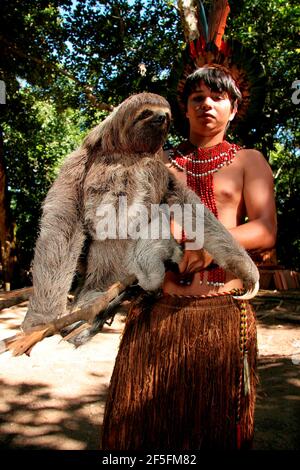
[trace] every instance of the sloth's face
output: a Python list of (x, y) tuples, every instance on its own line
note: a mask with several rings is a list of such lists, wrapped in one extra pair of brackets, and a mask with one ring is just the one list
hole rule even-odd
[(131, 149), (139, 153), (155, 153), (163, 144), (166, 138), (170, 126), (171, 116), (171, 112), (169, 107), (149, 104), (145, 104), (135, 115), (133, 120), (125, 128), (126, 138), (130, 144)]

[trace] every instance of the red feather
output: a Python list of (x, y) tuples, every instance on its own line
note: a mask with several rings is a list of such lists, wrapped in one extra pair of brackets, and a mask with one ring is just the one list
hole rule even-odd
[(197, 57), (198, 57), (204, 54), (205, 52), (206, 43), (204, 38), (201, 36), (197, 39), (196, 43)]
[(193, 60), (197, 57), (197, 53), (194, 43), (194, 41), (190, 41), (189, 45), (190, 55), (191, 59)]
[(208, 35), (209, 41), (213, 41), (218, 48), (220, 48), (222, 40), (223, 35), (225, 30), (227, 18), (230, 11), (230, 8), (227, 0), (213, 0), (211, 6), (209, 17)]

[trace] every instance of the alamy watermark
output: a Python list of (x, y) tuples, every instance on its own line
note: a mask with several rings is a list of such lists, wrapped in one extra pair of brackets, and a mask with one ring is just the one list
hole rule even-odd
[(0, 80), (0, 104), (6, 104), (6, 86), (4, 81), (2, 80)]
[(300, 80), (295, 80), (292, 84), (292, 89), (296, 89), (295, 90), (292, 94), (291, 101), (292, 99), (293, 104), (298, 105), (300, 102)]
[(149, 206), (139, 203), (134, 203), (128, 206), (127, 200), (127, 196), (119, 196), (117, 205), (111, 204), (102, 204), (98, 206), (96, 213), (96, 232), (98, 240), (113, 239), (130, 239), (134, 240), (141, 239), (148, 240), (170, 239), (172, 235), (176, 240), (180, 240), (184, 234), (187, 249), (194, 250), (202, 248), (204, 239), (204, 206), (201, 204), (174, 204), (170, 206), (166, 204), (152, 204)]

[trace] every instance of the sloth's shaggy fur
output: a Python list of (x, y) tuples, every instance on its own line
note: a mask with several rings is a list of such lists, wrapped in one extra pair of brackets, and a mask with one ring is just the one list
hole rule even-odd
[[(145, 290), (155, 290), (161, 286), (164, 276), (164, 263), (168, 258), (179, 263), (181, 250), (173, 238), (156, 240), (134, 239), (112, 239), (100, 240), (97, 236), (97, 209), (100, 205), (109, 204), (118, 207), (119, 196), (126, 196), (128, 208), (138, 203), (150, 208), (151, 204), (202, 204), (195, 193), (177, 181), (160, 158), (162, 146), (167, 135), (171, 117), (170, 106), (163, 97), (149, 93), (141, 93), (130, 97), (118, 106), (107, 118), (90, 132), (80, 147), (66, 159), (55, 182), (51, 187), (44, 203), (39, 237), (36, 245), (33, 266), (33, 276), (34, 294), (30, 301), (28, 310), (22, 329), (48, 322), (65, 313), (68, 294), (86, 238), (90, 240), (86, 255), (86, 269), (83, 286), (79, 294), (78, 302), (84, 302), (96, 292), (103, 291), (116, 280), (121, 280), (133, 273)], [(245, 287), (252, 291), (258, 280), (258, 271), (248, 255), (210, 211), (204, 208), (204, 247), (221, 267), (231, 271), (244, 282)]]

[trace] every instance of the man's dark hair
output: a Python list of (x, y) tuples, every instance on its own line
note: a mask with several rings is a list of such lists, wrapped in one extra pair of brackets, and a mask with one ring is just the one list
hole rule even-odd
[(203, 81), (205, 85), (215, 92), (226, 92), (228, 95), (231, 102), (232, 106), (236, 103), (238, 104), (242, 101), (242, 97), (241, 93), (232, 77), (224, 68), (216, 66), (205, 66), (198, 69), (188, 76), (186, 80), (182, 95), (183, 101), (187, 108), (187, 104), (188, 98), (192, 93), (196, 91), (200, 81)]

